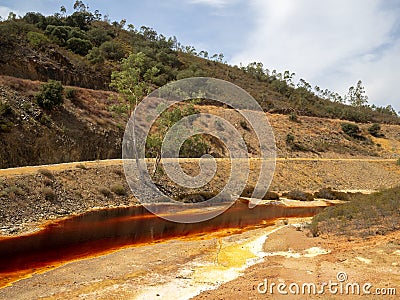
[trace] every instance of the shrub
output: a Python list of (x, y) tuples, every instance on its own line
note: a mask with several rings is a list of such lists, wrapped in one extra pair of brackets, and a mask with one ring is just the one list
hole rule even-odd
[(90, 41), (79, 38), (74, 37), (70, 39), (69, 39), (66, 44), (68, 49), (69, 49), (75, 53), (81, 55), (87, 55), (90, 49), (91, 50), (92, 49), (92, 45)]
[(127, 194), (125, 188), (124, 189), (123, 185), (119, 184), (115, 184), (110, 187), (110, 188), (113, 193), (120, 196), (126, 196)]
[(14, 125), (15, 124), (11, 122), (7, 122), (5, 123), (0, 123), (0, 133), (7, 133), (11, 132), (11, 130)]
[(102, 44), (99, 48), (102, 54), (106, 59), (113, 60), (119, 60), (125, 57), (125, 52), (122, 45), (119, 43), (112, 41), (107, 41)]
[(53, 174), (50, 170), (46, 169), (40, 169), (38, 172), (42, 175), (48, 178), (49, 179), (53, 180), (54, 179), (54, 175)]
[(344, 133), (351, 137), (356, 138), (360, 136), (361, 131), (358, 125), (350, 123), (342, 123), (341, 126)]
[(316, 198), (320, 198), (330, 200), (345, 200), (345, 201), (349, 200), (349, 194), (342, 192), (334, 191), (330, 188), (322, 188), (324, 189), (320, 189), (318, 192), (314, 193), (314, 195)]
[(28, 32), (27, 37), (29, 43), (35, 47), (39, 47), (49, 43), (49, 39), (43, 34), (38, 32), (30, 31), (32, 32)]
[(240, 125), (243, 129), (248, 130), (249, 130), (249, 129), (248, 125), (246, 121), (242, 120), (241, 122), (240, 120)]
[(373, 136), (376, 137), (383, 137), (384, 135), (380, 133), (381, 129), (381, 128), (380, 124), (374, 123), (376, 124), (374, 124), (370, 127), (368, 129), (369, 133)]
[(66, 98), (71, 99), (69, 100), (75, 99), (77, 94), (77, 90), (71, 88), (67, 88), (65, 91), (65, 94)]
[(75, 166), (77, 167), (76, 168), (84, 170), (88, 170), (88, 168), (83, 164), (79, 164)]
[(329, 234), (353, 236), (364, 237), (385, 234), (386, 232), (397, 231), (400, 229), (400, 216), (399, 212), (400, 198), (400, 188), (399, 187), (368, 195), (359, 194), (354, 196), (352, 200), (343, 204), (327, 208), (319, 214), (314, 217), (312, 222), (311, 231), (314, 236), (327, 233)]
[(61, 26), (49, 25), (46, 27), (45, 34), (48, 36), (55, 42), (60, 45), (63, 46), (65, 45), (70, 36), (71, 27), (67, 26)]
[(400, 166), (400, 158), (399, 158), (396, 163), (396, 164)]
[(104, 58), (102, 54), (102, 53), (98, 47), (93, 47), (89, 52), (86, 57), (89, 61), (90, 62), (93, 64), (103, 63), (104, 62)]
[(42, 14), (34, 12), (29, 12), (24, 15), (23, 19), (26, 23), (33, 24), (37, 24), (44, 21), (45, 19), (45, 18)]
[(102, 28), (91, 28), (87, 33), (89, 37), (89, 38), (94, 45), (99, 46), (105, 42), (109, 41), (112, 39), (107, 30), (106, 30)]
[(314, 200), (314, 196), (312, 194), (300, 191), (301, 190), (294, 190), (283, 194), (283, 197), (285, 197), (289, 199), (303, 201), (312, 201)]
[(292, 112), (289, 116), (289, 120), (293, 122), (299, 122), (298, 115), (294, 112)]
[[(268, 191), (264, 196), (262, 199), (265, 200), (279, 200), (280, 198), (278, 194), (274, 192)], [(254, 187), (247, 187), (242, 191), (241, 196), (241, 197), (245, 197), (247, 198), (251, 197), (254, 191)]]
[(43, 188), (42, 190), (42, 194), (43, 194), (46, 200), (51, 201), (57, 200), (56, 199), (57, 197), (55, 192), (50, 188)]
[(288, 135), (287, 133), (286, 139), (286, 143), (290, 145), (294, 143), (295, 139), (295, 136), (293, 134), (289, 133)]
[(11, 113), (12, 110), (9, 104), (4, 102), (0, 101), (0, 117), (5, 116)]
[(39, 106), (45, 109), (51, 110), (52, 109), (56, 106), (61, 105), (63, 102), (63, 87), (61, 83), (62, 82), (51, 80), (49, 80), (49, 81), (41, 86), (41, 91), (35, 95), (35, 99)]
[(101, 194), (107, 198), (112, 198), (113, 196), (111, 191), (107, 188), (103, 188), (105, 187), (101, 188), (100, 187), (99, 191)]

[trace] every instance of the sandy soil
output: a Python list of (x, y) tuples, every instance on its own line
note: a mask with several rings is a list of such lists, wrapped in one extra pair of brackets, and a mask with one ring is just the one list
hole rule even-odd
[[(400, 292), (400, 232), (396, 232), (386, 236), (373, 237), (367, 240), (349, 240), (332, 236), (328, 237), (313, 238), (307, 237), (305, 232), (298, 231), (292, 227), (288, 227), (270, 235), (264, 246), (264, 250), (268, 255), (263, 263), (258, 264), (248, 269), (243, 276), (223, 285), (218, 290), (206, 291), (193, 299), (247, 299), (397, 299)], [(345, 275), (349, 278), (343, 282), (344, 286), (343, 293), (339, 290), (336, 294), (333, 287), (333, 294), (327, 288), (323, 294), (309, 295), (307, 288), (305, 294), (292, 294), (289, 289), (290, 284), (295, 283), (301, 288), (303, 284), (312, 283), (317, 284), (317, 293), (322, 290), (322, 283), (341, 283), (336, 277)], [(368, 290), (372, 294), (366, 295), (351, 294), (353, 289), (349, 289), (350, 294), (346, 295), (346, 287), (347, 283), (358, 283), (361, 287), (361, 293), (364, 284), (369, 283), (373, 286)], [(379, 289), (397, 288), (397, 296), (390, 295), (378, 296)], [(272, 283), (279, 284), (284, 282), (287, 286), (286, 291), (288, 295), (279, 294), (276, 286), (271, 290)], [(265, 294), (258, 291), (265, 292), (265, 282), (269, 283)]]

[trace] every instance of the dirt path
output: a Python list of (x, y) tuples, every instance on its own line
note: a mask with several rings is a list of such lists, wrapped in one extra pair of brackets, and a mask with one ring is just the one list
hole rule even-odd
[[(123, 162), (122, 159), (116, 159), (112, 160), (103, 160), (93, 161), (75, 162), (56, 164), (49, 165), (31, 166), (22, 167), (5, 169), (0, 169), (0, 177), (9, 177), (23, 175), (31, 175), (37, 173), (38, 170), (43, 169), (47, 169), (53, 171), (63, 171), (73, 169), (81, 165), (92, 168), (108, 166), (117, 166), (122, 165)], [(395, 162), (395, 159), (346, 159), (320, 158), (277, 158), (276, 161), (279, 162), (291, 161), (300, 162), (304, 161), (305, 162), (319, 161), (334, 162), (383, 162), (381, 163)], [(185, 159), (182, 161), (189, 162), (195, 162), (199, 159)], [(249, 159), (252, 161), (257, 161), (257, 159)], [(224, 159), (216, 159), (219, 160), (226, 160)]]

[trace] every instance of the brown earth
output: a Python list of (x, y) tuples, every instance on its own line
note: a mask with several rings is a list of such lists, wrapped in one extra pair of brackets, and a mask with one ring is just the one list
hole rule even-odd
[[(40, 82), (20, 79), (12, 77), (0, 76), (0, 102), (11, 106), (11, 114), (5, 117), (7, 126), (5, 131), (0, 130), (0, 168), (5, 168), (29, 165), (37, 165), (90, 160), (120, 158), (123, 133), (127, 118), (126, 114), (115, 113), (115, 106), (119, 103), (115, 94), (110, 92), (72, 87), (65, 88), (77, 90), (74, 99), (66, 99), (62, 107), (51, 112), (42, 111), (34, 101), (34, 95), (40, 88)], [(267, 117), (273, 129), (276, 141), (278, 157), (350, 158), (398, 158), (400, 150), (400, 125), (382, 125), (382, 138), (372, 137), (367, 130), (372, 124), (359, 124), (364, 140), (360, 140), (349, 137), (341, 130), (341, 124), (346, 121), (302, 116), (298, 117), (298, 122), (291, 121), (287, 115), (266, 113)], [(250, 125), (243, 126), (243, 119), (239, 113), (231, 109), (207, 105), (196, 106), (202, 112), (206, 112), (223, 117), (232, 124), (243, 137), (248, 147), (248, 151), (251, 157), (259, 157), (258, 140)], [(227, 157), (228, 153), (222, 149), (220, 143), (212, 140), (212, 151), (219, 157)], [(287, 143), (287, 134), (294, 136), (294, 142)], [(217, 124), (207, 124), (212, 129), (217, 128)]]
[[(270, 235), (264, 246), (264, 251), (272, 255), (267, 257), (264, 262), (251, 267), (240, 277), (223, 285), (214, 291), (206, 291), (193, 299), (319, 299), (397, 299), (400, 288), (400, 269), (399, 265), (400, 245), (400, 232), (394, 232), (386, 236), (372, 237), (366, 240), (329, 236), (314, 238), (307, 237), (305, 232), (298, 231), (290, 226)], [(339, 290), (337, 294), (330, 293), (326, 288), (325, 293), (318, 295), (301, 294), (295, 295), (290, 293), (289, 287), (285, 288), (288, 295), (279, 294), (276, 285), (271, 294), (271, 283), (284, 283), (288, 286), (293, 283), (297, 283), (300, 287), (305, 283), (313, 283), (317, 285), (317, 292), (321, 290), (321, 284), (330, 282), (339, 283), (337, 277), (340, 272), (345, 272), (349, 279), (343, 283), (359, 283), (361, 287), (366, 283), (372, 283), (371, 295), (341, 294)], [(397, 295), (378, 296), (376, 288), (397, 288)], [(331, 252), (313, 257), (307, 257), (307, 249), (317, 247)], [(258, 285), (267, 279), (269, 284), (267, 292), (262, 294), (258, 292)], [(300, 253), (298, 258), (292, 257)], [(263, 293), (264, 285), (260, 289)]]

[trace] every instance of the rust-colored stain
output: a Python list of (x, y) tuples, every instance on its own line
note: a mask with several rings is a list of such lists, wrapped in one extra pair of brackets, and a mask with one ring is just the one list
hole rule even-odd
[[(186, 224), (167, 221), (152, 214), (141, 206), (107, 209), (90, 212), (77, 216), (47, 224), (41, 231), (28, 235), (0, 239), (0, 288), (9, 284), (30, 274), (42, 272), (70, 261), (104, 254), (124, 247), (163, 241), (173, 238), (203, 238), (200, 234), (220, 232), (224, 235), (243, 230), (251, 226), (263, 225), (268, 227), (275, 219), (289, 217), (310, 217), (323, 210), (326, 206), (290, 207), (280, 204), (261, 204), (252, 209), (248, 209), (248, 202), (242, 200), (237, 202), (223, 214), (202, 223)], [(227, 229), (232, 229), (228, 233)]]

